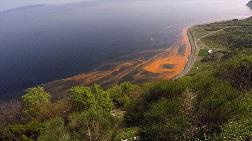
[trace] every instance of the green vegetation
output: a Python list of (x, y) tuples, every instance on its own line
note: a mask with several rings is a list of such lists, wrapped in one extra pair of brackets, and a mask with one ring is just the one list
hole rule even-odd
[(43, 130), (41, 130), (40, 135), (38, 138), (38, 141), (50, 141), (48, 140), (55, 141), (70, 141), (70, 137), (65, 126), (65, 124), (64, 119), (60, 117), (55, 117), (57, 118), (53, 118), (45, 122), (43, 126)]
[(208, 54), (208, 49), (201, 49), (198, 54), (198, 56), (207, 56)]
[(72, 136), (72, 139), (77, 140), (102, 140), (107, 141), (111, 140), (114, 131), (116, 126), (113, 125), (116, 123), (115, 119), (110, 113), (103, 109), (91, 109), (80, 113), (74, 113), (70, 114), (69, 119), (70, 121), (69, 126), (69, 130)]
[(129, 141), (133, 141), (135, 138), (136, 140), (139, 133), (138, 128), (134, 128), (134, 127), (132, 128), (125, 128), (118, 131), (120, 132), (117, 132), (117, 134), (114, 138), (113, 140), (116, 141), (120, 141), (122, 139), (128, 139)]
[[(20, 114), (21, 118), (14, 122), (10, 122), (1, 128), (0, 140), (30, 140), (49, 141), (47, 140), (60, 141), (85, 140), (105, 141), (114, 140), (121, 140), (118, 138), (132, 138), (136, 137), (138, 128), (122, 129), (125, 127), (122, 113), (124, 112), (116, 109), (124, 109), (126, 105), (130, 104), (135, 97), (133, 96), (135, 92), (138, 92), (138, 86), (128, 82), (125, 82), (118, 85), (115, 85), (110, 88), (105, 90), (98, 85), (94, 85), (89, 87), (85, 86), (77, 86), (73, 87), (68, 90), (68, 96), (63, 99), (56, 101), (52, 101), (50, 98), (49, 93), (45, 92), (44, 88), (40, 86), (28, 89), (22, 99), (22, 109), (17, 113), (11, 116), (16, 116), (16, 114)], [(9, 119), (9, 114), (5, 116)]]
[(124, 108), (132, 102), (133, 99), (134, 101), (134, 91), (136, 91), (138, 86), (128, 82), (124, 82), (119, 85), (115, 85), (107, 90), (110, 94), (113, 102), (117, 108)]
[(22, 97), (22, 101), (24, 105), (25, 111), (25, 113), (29, 115), (34, 117), (37, 116), (42, 109), (40, 107), (43, 105), (48, 105), (50, 100), (50, 96), (49, 93), (45, 92), (43, 87), (37, 86), (39, 87), (29, 88), (30, 89), (26, 90), (26, 94), (23, 96)]
[(26, 90), (26, 93), (23, 97), (22, 95), (22, 100), (24, 104), (27, 108), (33, 108), (31, 107), (38, 105), (36, 104), (44, 103), (48, 103), (50, 98), (49, 93), (45, 92), (43, 87), (36, 87), (32, 88), (28, 88), (30, 89)]
[[(121, 139), (126, 139), (130, 141), (136, 140), (153, 141), (201, 140), (234, 141), (252, 141), (252, 31), (251, 33), (252, 18), (249, 19), (228, 21), (193, 27), (193, 35), (200, 39), (200, 45), (205, 47), (202, 47), (199, 53), (200, 59), (195, 64), (189, 75), (183, 78), (167, 81), (163, 80), (136, 85), (129, 82), (114, 85), (107, 89), (104, 89), (98, 85), (88, 86), (76, 86), (69, 89), (68, 94), (65, 98), (57, 100), (53, 100), (48, 93), (40, 86), (28, 89), (22, 98), (21, 109), (6, 111), (3, 119), (12, 119), (4, 122), (0, 127), (0, 140), (29, 141), (35, 140), (44, 141), (76, 141), (80, 140), (101, 141), (121, 141)], [(216, 48), (212, 55), (207, 53), (208, 49), (206, 47), (212, 48)]]
[(242, 27), (237, 27), (229, 26), (231, 27), (226, 27), (221, 31), (213, 35), (205, 37), (202, 39), (209, 47), (213, 48), (224, 47), (237, 48), (241, 47), (246, 48), (250, 48), (251, 46), (252, 32), (251, 27), (246, 27), (248, 26)]

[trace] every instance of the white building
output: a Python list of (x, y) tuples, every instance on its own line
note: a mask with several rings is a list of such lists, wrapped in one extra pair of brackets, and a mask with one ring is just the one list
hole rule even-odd
[(212, 54), (213, 52), (213, 50), (208, 50), (208, 54)]

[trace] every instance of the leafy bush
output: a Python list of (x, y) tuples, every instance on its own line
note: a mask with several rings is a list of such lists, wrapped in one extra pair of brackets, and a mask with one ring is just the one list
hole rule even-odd
[(133, 99), (134, 98), (130, 95), (135, 89), (136, 91), (137, 85), (135, 85), (129, 82), (125, 82), (118, 85), (115, 85), (110, 88), (107, 90), (110, 95), (115, 106), (119, 108), (124, 108), (130, 104), (130, 103)]
[(37, 122), (32, 122), (30, 123), (25, 125), (19, 124), (11, 125), (7, 126), (5, 130), (4, 131), (4, 140), (22, 140), (27, 141), (36, 140), (39, 135), (39, 133), (43, 130), (44, 126), (41, 123)]
[(44, 124), (44, 128), (41, 132), (39, 138), (38, 136), (38, 141), (69, 141), (71, 140), (67, 130), (65, 126), (65, 123), (63, 119), (59, 117), (55, 117), (57, 118), (50, 119), (50, 120), (45, 122)]
[(205, 73), (201, 73), (196, 76), (192, 79), (192, 84), (191, 86), (193, 90), (197, 95), (196, 100), (194, 103), (194, 115), (196, 115), (196, 123), (194, 124), (198, 125), (198, 134), (197, 136), (202, 139), (204, 139), (206, 135), (207, 136), (211, 136), (215, 133), (220, 133), (222, 125), (228, 122), (228, 120), (238, 115), (239, 113), (239, 107), (236, 99), (239, 98), (240, 94), (241, 94), (238, 90), (234, 88), (228, 83), (224, 81), (219, 80), (215, 78), (213, 74), (210, 74), (206, 75)]
[(104, 91), (99, 85), (95, 85), (91, 87), (91, 90), (92, 92), (95, 96), (95, 98), (99, 107), (101, 107), (106, 110), (109, 111), (111, 111), (113, 107), (113, 103), (109, 93), (110, 92)]
[(112, 107), (113, 109), (113, 104), (109, 94), (108, 92), (103, 90), (100, 86), (96, 85), (95, 85), (91, 87), (78, 86), (74, 87), (69, 90), (70, 96), (70, 100), (72, 101), (73, 107), (74, 108), (78, 111), (81, 111), (90, 109), (94, 108), (93, 109), (100, 107), (101, 107), (106, 110), (111, 111)]
[(152, 104), (150, 110), (146, 111), (144, 115), (144, 119), (142, 127), (142, 138), (145, 140), (153, 140), (157, 141), (170, 140), (185, 140), (186, 138), (184, 135), (186, 130), (188, 126), (187, 123), (187, 119), (188, 121), (186, 114), (182, 112), (181, 107), (181, 103), (177, 100), (168, 100), (162, 99), (157, 102)]
[(44, 88), (39, 86), (37, 87), (30, 88), (25, 91), (26, 92), (24, 96), (22, 96), (22, 101), (24, 102), (25, 106), (33, 106), (39, 103), (45, 102), (49, 102), (50, 101), (50, 97), (49, 93), (45, 92)]
[(90, 109), (86, 111), (81, 113), (74, 113), (70, 115), (69, 119), (70, 121), (69, 126), (71, 134), (74, 136), (74, 140), (97, 140), (108, 141), (112, 139), (112, 133), (114, 132), (115, 122), (116, 121), (109, 112), (103, 109)]
[(36, 87), (30, 88), (26, 90), (26, 93), (23, 97), (22, 95), (22, 100), (25, 106), (28, 107), (28, 108), (33, 106), (37, 104), (45, 102), (45, 103), (50, 101), (50, 97), (49, 93), (45, 92), (43, 87), (38, 86)]
[(45, 92), (44, 88), (39, 86), (31, 88), (30, 88), (26, 90), (26, 92), (24, 96), (22, 96), (22, 101), (24, 105), (25, 109), (25, 113), (29, 116), (33, 117), (33, 118), (39, 115), (40, 113), (40, 107), (42, 107), (46, 105), (50, 104), (50, 97), (49, 93)]
[(69, 90), (70, 96), (70, 98), (75, 109), (79, 111), (83, 110), (87, 110), (91, 108), (94, 108), (96, 105), (95, 94), (94, 96), (90, 88), (89, 87), (85, 87), (77, 86), (75, 87), (74, 87)]
[(129, 107), (125, 116), (127, 123), (132, 126), (140, 126), (141, 137), (145, 140), (176, 140), (184, 138), (183, 135), (186, 129), (187, 119), (186, 114), (182, 112), (181, 99), (182, 93), (185, 92), (188, 80), (184, 79), (173, 81), (164, 81), (149, 83), (144, 86), (144, 91), (142, 95)]
[(145, 99), (144, 100), (144, 105), (148, 105), (161, 99), (162, 98), (171, 99), (175, 98), (175, 99), (179, 97), (186, 89), (187, 85), (187, 80), (185, 79), (178, 79), (180, 80), (172, 81), (162, 81), (151, 83), (146, 84), (144, 87), (145, 90), (141, 98)]

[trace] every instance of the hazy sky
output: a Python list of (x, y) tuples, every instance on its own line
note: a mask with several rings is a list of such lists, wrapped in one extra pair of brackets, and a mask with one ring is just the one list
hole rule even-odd
[[(53, 4), (70, 3), (84, 1), (95, 1), (93, 0), (0, 0), (0, 11), (6, 10), (18, 7), (30, 5), (41, 4)], [(237, 2), (238, 1), (243, 4), (247, 3), (250, 0), (217, 0), (220, 1)], [(175, 1), (179, 1), (180, 0), (175, 0)], [(201, 1), (205, 1), (203, 0), (198, 0)], [(168, 1), (168, 0), (164, 0), (164, 1)], [(171, 1), (172, 1), (174, 0), (170, 0)], [(204, 0), (207, 1), (208, 1), (208, 0)], [(210, 0), (211, 1), (213, 0)]]
[(0, 11), (6, 10), (9, 9), (18, 7), (23, 6), (29, 5), (40, 4), (54, 4), (75, 2), (84, 1), (89, 1), (87, 0), (0, 0)]

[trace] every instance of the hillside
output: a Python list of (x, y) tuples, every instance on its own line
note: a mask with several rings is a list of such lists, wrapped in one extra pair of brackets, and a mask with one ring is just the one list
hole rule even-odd
[(251, 9), (252, 7), (252, 2), (251, 0), (248, 4), (247, 2), (247, 7), (248, 5)]
[(160, 141), (195, 140), (248, 141), (252, 139), (252, 40), (252, 17), (242, 20), (233, 20), (195, 26), (188, 30), (191, 44), (194, 44), (197, 49), (195, 63), (188, 75), (175, 80), (164, 80), (150, 82), (138, 85), (126, 82), (105, 89), (97, 85), (89, 86), (73, 86), (66, 91), (66, 96), (62, 99), (55, 100), (50, 97), (55, 93), (48, 93), (43, 87), (39, 86), (26, 90), (25, 95), (21, 99), (21, 103), (1, 103), (0, 108), (0, 140), (15, 140), (64, 141), (79, 140), (102, 141), (121, 141), (122, 139), (133, 140)]

